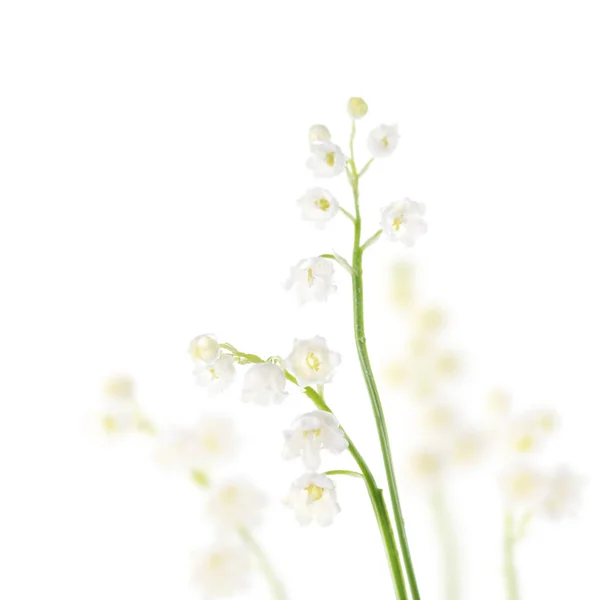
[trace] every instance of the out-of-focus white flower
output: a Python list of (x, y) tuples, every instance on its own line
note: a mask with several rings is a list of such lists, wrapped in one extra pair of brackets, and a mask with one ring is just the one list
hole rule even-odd
[(308, 136), (310, 145), (316, 142), (327, 142), (331, 141), (331, 134), (329, 130), (325, 125), (320, 124), (316, 124), (310, 127)]
[(210, 365), (214, 364), (220, 355), (220, 347), (217, 338), (211, 334), (203, 334), (196, 337), (190, 342), (189, 349), (189, 353), (193, 360)]
[(517, 418), (509, 420), (504, 423), (504, 437), (506, 448), (509, 453), (522, 454), (527, 454), (539, 450), (551, 432), (555, 430), (557, 419), (551, 411), (538, 411), (540, 412), (527, 413)]
[(510, 412), (512, 401), (509, 394), (502, 390), (493, 390), (487, 394), (486, 401), (486, 411), (493, 419), (501, 419), (507, 416)]
[(367, 145), (370, 152), (375, 158), (386, 157), (392, 154), (397, 147), (400, 137), (398, 130), (397, 125), (387, 125), (381, 124), (370, 132), (367, 139)]
[(116, 375), (107, 379), (104, 384), (101, 414), (101, 423), (105, 432), (111, 434), (124, 434), (139, 431), (154, 433), (154, 428), (141, 411), (135, 396), (135, 382), (129, 375)]
[(280, 366), (272, 363), (262, 363), (250, 366), (245, 376), (242, 394), (242, 401), (246, 402), (250, 402), (262, 405), (276, 404), (280, 403), (286, 398), (288, 394), (285, 390), (286, 384), (285, 374)]
[(565, 517), (574, 515), (579, 507), (582, 483), (581, 478), (570, 469), (565, 467), (561, 467), (548, 477), (545, 496), (543, 500), (542, 507), (545, 514), (553, 519), (559, 519)]
[(506, 503), (512, 508), (527, 511), (531, 511), (538, 508), (543, 499), (545, 488), (545, 480), (543, 475), (537, 470), (527, 465), (519, 464), (515, 464), (501, 475), (500, 480), (501, 487)]
[(235, 377), (235, 370), (233, 357), (229, 355), (222, 355), (211, 364), (198, 361), (195, 366), (194, 373), (197, 382), (200, 386), (205, 387), (211, 396), (219, 393), (223, 391), (231, 385)]
[(234, 596), (247, 589), (249, 585), (252, 562), (248, 550), (243, 546), (219, 544), (215, 546), (208, 552), (197, 552), (192, 555), (191, 578), (193, 583), (201, 589), (205, 597), (209, 600), (218, 598)]
[(444, 472), (445, 462), (440, 452), (436, 449), (432, 447), (423, 447), (415, 450), (409, 455), (406, 466), (407, 473), (414, 483), (427, 488), (435, 486), (438, 483)]
[(326, 301), (331, 294), (337, 290), (336, 286), (333, 282), (334, 269), (330, 260), (319, 257), (300, 260), (300, 262), (291, 268), (289, 276), (285, 284), (285, 288), (289, 290), (295, 287), (296, 292), (299, 302), (302, 304), (312, 300), (321, 302)]
[(406, 198), (406, 199), (394, 202), (383, 209), (382, 213), (381, 224), (384, 234), (392, 241), (399, 241), (408, 247), (413, 246), (417, 239), (427, 231), (427, 225), (424, 219), (425, 208), (424, 205)]
[(301, 525), (307, 525), (313, 520), (322, 526), (327, 526), (332, 523), (336, 515), (340, 512), (334, 482), (324, 474), (312, 473), (306, 473), (296, 480), (291, 487), (285, 503), (294, 510), (296, 518)]
[(347, 111), (351, 118), (355, 119), (359, 119), (363, 117), (367, 114), (368, 110), (368, 106), (366, 102), (363, 98), (359, 97), (353, 97), (349, 99), (347, 106)]
[(259, 524), (262, 518), (262, 513), (266, 503), (266, 496), (254, 485), (245, 481), (232, 481), (224, 484), (213, 492), (208, 501), (207, 506), (210, 516), (223, 526), (230, 528), (236, 528), (240, 527), (251, 528)]
[(236, 448), (236, 441), (234, 428), (231, 420), (223, 417), (204, 416), (195, 428), (189, 429), (175, 430), (166, 433), (160, 437), (155, 457), (162, 466), (173, 469), (204, 473), (207, 469), (232, 457)]
[(462, 430), (455, 435), (450, 444), (451, 458), (453, 464), (460, 467), (464, 467), (471, 466), (478, 462), (482, 457), (485, 450), (485, 442), (482, 435), (472, 430)]
[(339, 146), (338, 146), (329, 141), (325, 142), (312, 143), (310, 147), (311, 155), (307, 162), (308, 169), (311, 169), (316, 177), (334, 177), (344, 171), (346, 162), (346, 158)]
[(340, 428), (337, 419), (330, 413), (318, 410), (302, 415), (294, 420), (290, 430), (284, 431), (285, 441), (283, 455), (285, 459), (291, 459), (301, 457), (307, 469), (314, 471), (320, 467), (321, 461), (320, 453), (322, 449), (328, 450), (334, 454), (339, 454), (348, 448), (348, 442)]
[(316, 336), (310, 339), (302, 340), (295, 339), (292, 351), (285, 361), (286, 368), (297, 378), (299, 387), (306, 387), (312, 385), (326, 384), (332, 380), (335, 368), (341, 363), (341, 356), (336, 352), (330, 350), (325, 339), (319, 336)]
[(329, 191), (322, 188), (318, 187), (308, 190), (297, 202), (301, 209), (301, 215), (304, 220), (314, 222), (319, 228), (323, 228), (327, 222), (334, 218), (338, 211), (339, 207), (339, 203)]
[(560, 420), (558, 415), (554, 410), (542, 410), (536, 411), (529, 416), (533, 424), (541, 433), (546, 434), (554, 433), (558, 429)]
[(421, 411), (421, 423), (423, 431), (426, 437), (434, 441), (440, 442), (448, 439), (456, 430), (458, 419), (456, 412), (449, 404), (440, 402), (432, 402)]

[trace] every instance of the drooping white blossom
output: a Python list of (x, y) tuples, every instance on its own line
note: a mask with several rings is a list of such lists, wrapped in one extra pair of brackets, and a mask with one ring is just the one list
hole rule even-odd
[(237, 528), (241, 527), (252, 528), (261, 523), (263, 510), (266, 505), (266, 497), (263, 492), (249, 482), (240, 480), (227, 482), (214, 490), (208, 499), (207, 507), (210, 517), (220, 525), (229, 528)]
[(194, 374), (199, 385), (206, 388), (209, 395), (214, 395), (223, 391), (233, 383), (235, 376), (234, 358), (229, 355), (220, 355), (211, 365), (202, 361), (197, 361), (194, 370)]
[(217, 338), (211, 334), (203, 334), (196, 337), (190, 342), (189, 349), (190, 355), (195, 362), (200, 362), (211, 366), (220, 357), (220, 347)]
[(501, 474), (500, 483), (504, 498), (507, 505), (514, 509), (519, 509), (525, 511), (531, 511), (539, 508), (544, 496), (545, 486), (545, 479), (542, 473), (529, 465), (516, 463)]
[(382, 210), (381, 225), (384, 233), (391, 241), (399, 241), (408, 247), (413, 246), (417, 239), (427, 231), (427, 225), (424, 219), (425, 208), (424, 205), (406, 198), (406, 199), (394, 202)]
[(346, 159), (340, 147), (329, 141), (324, 141), (311, 144), (310, 149), (311, 154), (307, 162), (308, 169), (311, 169), (316, 177), (333, 177), (338, 175), (344, 171), (346, 163)]
[(307, 525), (313, 520), (323, 527), (332, 524), (335, 517), (340, 511), (334, 483), (330, 478), (323, 474), (315, 473), (305, 473), (292, 484), (285, 503), (294, 510), (297, 521), (302, 525)]
[(285, 361), (286, 368), (297, 378), (299, 386), (304, 387), (314, 385), (325, 384), (331, 381), (336, 367), (341, 363), (341, 356), (336, 352), (330, 350), (325, 339), (319, 336), (316, 336), (310, 339), (301, 340), (295, 339), (292, 351)]
[(110, 377), (106, 380), (103, 387), (103, 392), (101, 414), (101, 423), (105, 432), (111, 434), (124, 434), (138, 431), (153, 432), (153, 427), (142, 413), (135, 396), (135, 381), (128, 375), (121, 374)]
[(582, 482), (581, 477), (576, 474), (570, 469), (566, 467), (560, 467), (547, 477), (546, 489), (542, 504), (543, 512), (549, 517), (553, 519), (558, 519), (574, 515), (579, 507), (581, 494)]
[(366, 102), (363, 98), (359, 97), (353, 97), (349, 99), (347, 106), (347, 110), (350, 117), (356, 120), (362, 118), (367, 114), (368, 110), (368, 106)]
[(407, 458), (405, 469), (407, 475), (414, 484), (426, 489), (434, 488), (439, 482), (445, 471), (446, 463), (443, 454), (438, 447), (432, 446), (421, 446), (410, 452)]
[(320, 450), (327, 450), (334, 454), (339, 454), (348, 448), (348, 442), (338, 423), (337, 419), (330, 413), (318, 410), (303, 415), (295, 419), (292, 424), (290, 430), (284, 431), (285, 440), (283, 453), (284, 459), (290, 459), (301, 457), (306, 468), (314, 472), (320, 467), (321, 461)]
[(262, 405), (279, 404), (286, 398), (288, 394), (285, 390), (286, 384), (285, 374), (279, 365), (271, 363), (261, 363), (250, 366), (247, 371), (244, 381), (242, 393), (242, 401)]
[(308, 136), (310, 145), (316, 142), (327, 142), (331, 141), (331, 134), (329, 130), (325, 125), (320, 124), (316, 124), (310, 127)]
[(330, 295), (336, 291), (336, 286), (333, 282), (334, 269), (330, 260), (320, 257), (302, 259), (301, 261), (291, 268), (289, 276), (284, 286), (288, 290), (294, 288), (299, 302), (303, 304), (310, 301), (316, 301), (323, 302), (327, 300)]
[(314, 222), (318, 228), (323, 228), (327, 222), (334, 218), (339, 209), (339, 203), (329, 191), (323, 188), (317, 187), (309, 190), (297, 201), (301, 211), (301, 215), (304, 220)]
[(215, 465), (220, 463), (232, 457), (236, 449), (236, 438), (232, 421), (228, 418), (216, 416), (204, 416), (194, 428), (173, 430), (159, 436), (156, 458), (161, 465), (170, 469), (204, 473)]
[(389, 125), (381, 124), (370, 132), (367, 139), (367, 145), (368, 149), (374, 158), (386, 157), (392, 154), (397, 147), (400, 137), (398, 130), (397, 125)]
[(192, 554), (191, 575), (192, 582), (200, 589), (207, 600), (234, 596), (244, 591), (249, 587), (252, 562), (248, 549), (241, 544), (237, 545), (230, 543), (219, 543), (207, 552), (197, 552)]

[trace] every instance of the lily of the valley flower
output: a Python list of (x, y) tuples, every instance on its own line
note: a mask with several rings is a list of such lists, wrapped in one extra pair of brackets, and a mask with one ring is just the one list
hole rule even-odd
[(224, 484), (213, 492), (209, 498), (207, 506), (210, 517), (219, 524), (227, 528), (236, 528), (240, 527), (251, 528), (259, 524), (262, 518), (262, 513), (266, 503), (266, 497), (257, 487), (247, 481), (232, 481)]
[(331, 134), (329, 130), (325, 125), (320, 124), (316, 124), (311, 126), (309, 130), (309, 143), (312, 144), (316, 142), (329, 142), (331, 139)]
[(389, 204), (382, 212), (381, 225), (384, 233), (391, 241), (399, 241), (408, 247), (413, 246), (419, 236), (423, 235), (427, 230), (427, 225), (424, 219), (425, 208), (424, 205), (406, 198), (406, 199)]
[(323, 228), (327, 222), (334, 218), (340, 208), (338, 202), (328, 190), (318, 187), (308, 190), (297, 202), (301, 209), (301, 215), (304, 220), (314, 222), (319, 228)]
[(307, 162), (308, 169), (311, 169), (316, 177), (333, 177), (338, 175), (344, 171), (346, 159), (340, 147), (328, 141), (312, 143), (310, 147), (311, 155)]
[(527, 511), (534, 510), (539, 507), (544, 497), (545, 485), (545, 480), (543, 474), (529, 465), (516, 464), (503, 473), (500, 479), (501, 487), (506, 503), (512, 508)]
[(283, 455), (285, 459), (292, 459), (301, 456), (307, 469), (314, 471), (320, 467), (321, 461), (320, 451), (324, 449), (328, 450), (334, 454), (339, 454), (348, 448), (348, 442), (344, 434), (339, 427), (337, 419), (330, 413), (318, 410), (303, 415), (294, 420), (290, 429), (284, 432), (285, 441)]
[(248, 551), (244, 546), (218, 544), (206, 553), (197, 552), (192, 555), (191, 578), (193, 583), (199, 587), (208, 600), (236, 595), (248, 588), (249, 584), (252, 562)]
[(335, 369), (341, 361), (341, 356), (336, 352), (330, 350), (325, 339), (319, 336), (316, 336), (310, 339), (302, 340), (295, 339), (292, 351), (285, 361), (287, 369), (297, 378), (299, 386), (304, 387), (312, 385), (326, 384), (331, 381)]
[(209, 395), (214, 395), (223, 391), (231, 385), (235, 377), (235, 370), (233, 357), (229, 355), (220, 355), (211, 365), (197, 360), (194, 370), (194, 374), (197, 382), (200, 386), (207, 388)]
[(156, 454), (156, 458), (162, 466), (172, 469), (205, 473), (207, 469), (229, 458), (235, 453), (236, 443), (234, 428), (231, 420), (223, 417), (213, 417), (205, 416), (195, 428), (171, 431), (160, 437)]
[(220, 356), (220, 347), (217, 338), (211, 334), (202, 334), (193, 339), (190, 343), (189, 348), (190, 355), (194, 361), (204, 363), (211, 366)]
[(396, 125), (387, 125), (381, 124), (370, 132), (367, 139), (367, 146), (370, 152), (375, 158), (386, 157), (391, 155), (397, 147), (400, 137), (398, 130)]
[(296, 518), (301, 525), (307, 525), (313, 520), (323, 527), (331, 524), (336, 516), (340, 511), (334, 483), (330, 478), (323, 474), (315, 473), (306, 473), (296, 480), (292, 485), (285, 503), (294, 510)]
[(543, 500), (542, 509), (547, 516), (553, 519), (558, 519), (573, 515), (579, 507), (582, 483), (581, 478), (570, 469), (565, 467), (560, 467), (548, 477), (545, 496)]
[(142, 413), (135, 397), (135, 384), (132, 378), (126, 375), (114, 375), (104, 383), (101, 418), (104, 431), (110, 434), (118, 434), (131, 433), (135, 431), (149, 431), (153, 428)]
[(291, 268), (290, 274), (285, 284), (285, 288), (289, 290), (294, 287), (299, 301), (302, 304), (312, 300), (323, 302), (337, 289), (333, 281), (334, 269), (330, 260), (320, 257), (302, 259), (298, 264)]
[(286, 381), (282, 368), (278, 365), (270, 363), (262, 363), (250, 366), (246, 374), (242, 394), (242, 401), (265, 405), (276, 404), (281, 403), (289, 394), (285, 391)]
[(366, 102), (363, 98), (359, 97), (353, 97), (348, 100), (347, 108), (348, 114), (354, 119), (360, 119), (366, 115), (368, 111), (368, 106)]

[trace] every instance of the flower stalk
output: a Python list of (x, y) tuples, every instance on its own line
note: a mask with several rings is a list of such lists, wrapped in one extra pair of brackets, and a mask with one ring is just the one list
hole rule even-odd
[(519, 600), (520, 597), (515, 556), (515, 548), (517, 540), (517, 535), (514, 516), (511, 511), (507, 511), (505, 516), (504, 525), (504, 571), (507, 600)]

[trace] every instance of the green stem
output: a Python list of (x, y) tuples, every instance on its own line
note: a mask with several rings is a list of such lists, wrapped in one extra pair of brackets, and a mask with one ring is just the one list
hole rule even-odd
[(436, 489), (432, 495), (432, 509), (439, 537), (444, 568), (445, 588), (446, 592), (445, 596), (446, 600), (457, 600), (460, 596), (460, 589), (458, 559), (458, 552), (455, 533), (452, 526), (451, 520), (443, 492), (441, 489)]
[(364, 477), (362, 474), (354, 471), (348, 470), (331, 470), (324, 473), (325, 475), (329, 476), (342, 475), (357, 478), (363, 479)]
[(362, 262), (364, 250), (361, 246), (361, 220), (359, 200), (359, 180), (354, 159), (353, 145), (355, 132), (355, 126), (353, 121), (350, 148), (350, 170), (353, 176), (351, 182), (355, 207), (355, 218), (352, 274), (353, 292), (354, 322), (355, 342), (363, 375), (369, 394), (377, 428), (386, 474), (398, 536), (413, 600), (420, 600), (420, 596), (406, 534), (392, 457), (388, 432), (383, 409), (369, 358), (366, 341), (364, 319)]
[(263, 549), (248, 529), (241, 526), (238, 530), (241, 537), (256, 558), (271, 590), (274, 600), (287, 600), (287, 595), (284, 586), (276, 574), (272, 565)]
[(507, 595), (507, 600), (519, 600), (519, 590), (515, 556), (516, 533), (515, 528), (514, 516), (511, 511), (507, 511), (505, 516), (504, 529), (504, 571)]

